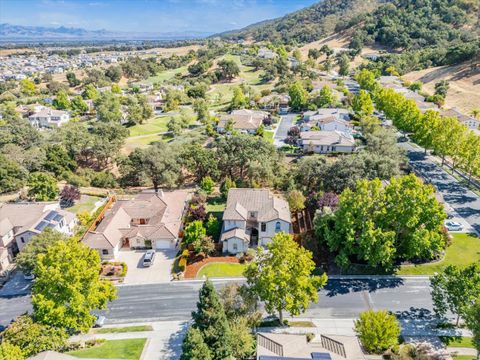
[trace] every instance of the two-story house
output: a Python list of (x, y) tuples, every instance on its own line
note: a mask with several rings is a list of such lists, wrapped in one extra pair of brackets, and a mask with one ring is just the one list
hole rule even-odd
[(229, 190), (226, 207), (223, 216), (223, 221), (221, 239), (223, 252), (235, 254), (241, 252), (245, 252), (249, 247), (264, 246), (269, 243), (274, 235), (279, 232), (283, 232), (290, 233), (292, 229), (290, 211), (288, 202), (281, 198), (274, 195), (267, 189), (234, 188)]
[(60, 209), (58, 203), (15, 203), (0, 205), (0, 270), (12, 262), (15, 255), (22, 250), (32, 237), (41, 233), (45, 228), (50, 228), (67, 235), (73, 235), (74, 229), (78, 222), (76, 217), (73, 213)]
[(66, 111), (50, 109), (45, 107), (39, 111), (34, 113), (29, 116), (29, 120), (32, 126), (39, 128), (57, 128), (68, 122), (70, 119), (70, 114)]

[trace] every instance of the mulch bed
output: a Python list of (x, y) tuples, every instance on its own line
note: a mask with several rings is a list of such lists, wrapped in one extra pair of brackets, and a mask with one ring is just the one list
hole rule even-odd
[(186, 279), (195, 279), (197, 274), (200, 269), (200, 268), (209, 263), (240, 263), (239, 259), (237, 257), (233, 256), (226, 256), (224, 257), (212, 257), (206, 258), (200, 261), (187, 265), (184, 275), (185, 280)]

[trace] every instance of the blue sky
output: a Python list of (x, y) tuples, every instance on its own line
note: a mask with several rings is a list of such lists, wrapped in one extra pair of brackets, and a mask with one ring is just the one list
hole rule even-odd
[(318, 0), (0, 0), (0, 23), (7, 23), (19, 25), (79, 27), (92, 30), (103, 29), (115, 31), (150, 32), (172, 32), (197, 31), (213, 33), (242, 27), (260, 21), (277, 17), (313, 4)]

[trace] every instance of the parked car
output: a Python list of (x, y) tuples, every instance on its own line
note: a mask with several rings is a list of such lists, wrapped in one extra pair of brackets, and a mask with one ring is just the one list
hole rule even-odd
[(445, 227), (446, 227), (448, 231), (461, 231), (463, 227), (462, 226), (460, 223), (453, 221), (446, 221), (445, 223)]
[(105, 316), (100, 315), (96, 315), (97, 318), (93, 326), (95, 328), (99, 328), (103, 326), (105, 322), (106, 318)]
[(29, 280), (29, 281), (34, 279), (34, 277), (33, 273), (29, 273), (31, 274), (24, 274), (24, 276), (23, 276), (25, 280)]
[(153, 250), (148, 250), (145, 254), (143, 260), (143, 267), (149, 267), (149, 266), (153, 265), (155, 257), (155, 251)]

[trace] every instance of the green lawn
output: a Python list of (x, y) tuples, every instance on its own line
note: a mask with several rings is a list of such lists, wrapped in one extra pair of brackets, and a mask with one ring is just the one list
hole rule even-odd
[(265, 140), (266, 140), (273, 144), (274, 140), (274, 132), (272, 131), (265, 131), (264, 136)]
[(225, 210), (226, 204), (226, 200), (219, 196), (215, 197), (212, 197), (208, 199), (207, 200), (206, 209), (207, 213), (215, 213), (222, 212)]
[(80, 200), (76, 201), (74, 205), (72, 207), (65, 209), (75, 214), (79, 214), (79, 213), (87, 211), (88, 213), (92, 212), (95, 207), (95, 203), (102, 200), (104, 198), (97, 196), (85, 195), (81, 195), (81, 196)]
[(139, 325), (137, 326), (118, 327), (114, 328), (104, 328), (94, 329), (93, 328), (92, 333), (98, 334), (113, 333), (138, 332), (143, 331), (151, 331), (153, 330), (152, 326), (148, 325)]
[(471, 337), (451, 337), (441, 336), (440, 338), (441, 340), (446, 346), (453, 347), (474, 348), (473, 342)]
[(140, 338), (136, 339), (112, 340), (106, 341), (101, 345), (86, 349), (69, 352), (70, 355), (81, 358), (113, 359), (139, 360), (146, 342), (146, 338)]
[(455, 360), (476, 360), (476, 357), (475, 356), (465, 355), (454, 355), (453, 358)]
[(161, 83), (165, 81), (169, 80), (175, 77), (176, 74), (185, 74), (187, 71), (188, 66), (185, 66), (178, 68), (164, 71), (157, 75), (152, 77), (150, 77), (145, 81), (151, 84), (157, 83)]
[(142, 124), (135, 125), (129, 128), (130, 132), (130, 137), (132, 137), (144, 135), (155, 134), (168, 131), (167, 126), (168, 121), (170, 120), (170, 116), (166, 115), (162, 115), (154, 118), (149, 119), (146, 123)]
[(462, 233), (455, 233), (453, 236), (453, 243), (446, 249), (446, 254), (443, 260), (431, 264), (417, 265), (410, 265), (402, 266), (397, 273), (399, 275), (430, 275), (436, 272), (443, 270), (446, 266), (451, 265), (466, 266), (476, 261), (480, 261), (480, 238)]
[(203, 278), (203, 276), (208, 278), (221, 277), (242, 277), (245, 265), (236, 263), (209, 263), (201, 268), (197, 274), (197, 278)]

